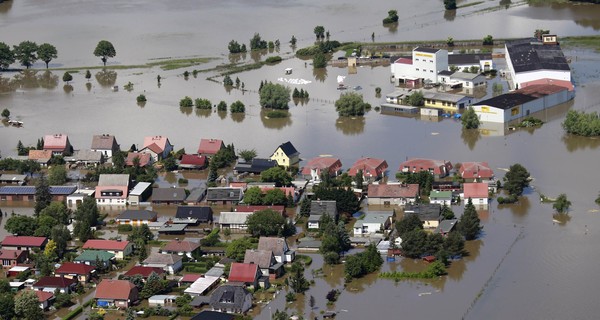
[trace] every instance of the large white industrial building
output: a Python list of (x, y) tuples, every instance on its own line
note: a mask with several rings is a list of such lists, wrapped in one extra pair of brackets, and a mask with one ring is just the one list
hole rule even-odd
[(445, 49), (440, 49), (424, 47), (418, 47), (412, 50), (412, 58), (401, 58), (396, 60), (391, 66), (392, 77), (393, 77), (396, 84), (404, 83), (411, 84), (428, 81), (428, 82), (437, 83), (437, 76), (440, 71), (448, 69), (448, 53)]

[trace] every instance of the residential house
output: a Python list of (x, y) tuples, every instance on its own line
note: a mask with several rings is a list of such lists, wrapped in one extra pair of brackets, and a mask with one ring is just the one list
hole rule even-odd
[(96, 289), (95, 298), (96, 305), (103, 308), (117, 308), (121, 309), (128, 308), (134, 304), (139, 300), (138, 291), (137, 287), (134, 284), (127, 280), (122, 280), (104, 279), (98, 285)]
[(6, 174), (0, 174), (0, 184), (8, 184), (25, 185), (28, 179), (27, 175), (14, 174), (10, 174), (4, 173)]
[(382, 233), (387, 230), (391, 227), (394, 214), (394, 212), (376, 211), (370, 211), (361, 219), (356, 221), (353, 228), (354, 236), (365, 236), (372, 235), (378, 233)]
[(133, 226), (140, 226), (144, 224), (147, 224), (151, 222), (156, 222), (158, 216), (157, 212), (152, 211), (148, 210), (124, 210), (120, 215), (116, 217), (115, 221), (119, 224), (129, 224)]
[(115, 258), (118, 260), (122, 260), (133, 253), (133, 243), (128, 241), (114, 240), (94, 239), (90, 239), (83, 245), (82, 249), (87, 250), (102, 250), (111, 253), (115, 254)]
[[(31, 202), (35, 201), (36, 187), (34, 186), (4, 186), (0, 188), (0, 201), (27, 201)], [(77, 190), (77, 186), (50, 186), (50, 194), (52, 197), (52, 201), (65, 201), (67, 197), (73, 193)]]
[(93, 196), (95, 192), (95, 188), (91, 188), (85, 187), (83, 188), (78, 188), (75, 192), (71, 194), (66, 197), (66, 203), (69, 208), (73, 207), (73, 206), (77, 207), (83, 203), (84, 199), (88, 198), (89, 197), (93, 197)]
[(486, 84), (486, 76), (480, 73), (460, 72), (455, 72), (449, 77), (450, 83), (457, 83), (463, 88), (472, 89), (476, 87), (482, 86)]
[(453, 196), (452, 191), (431, 191), (429, 196), (430, 202), (431, 203), (450, 206), (452, 202)]
[[(228, 278), (228, 282), (239, 282), (251, 287), (255, 288), (259, 288), (259, 279), (263, 276), (261, 270), (257, 264), (244, 263), (237, 263), (235, 262), (231, 264), (230, 271)], [(267, 282), (266, 287), (268, 287), (268, 277)]]
[(312, 200), (311, 205), (310, 216), (308, 222), (308, 229), (318, 229), (321, 216), (326, 215), (330, 216), (336, 224), (339, 216), (337, 208), (336, 201), (332, 200)]
[[(24, 272), (28, 272), (32, 270), (31, 269), (29, 266), (14, 266), (10, 268), (7, 273), (6, 272), (7, 277), (17, 277)], [(2, 254), (0, 249), (0, 255)]]
[(470, 198), (474, 205), (488, 205), (489, 194), (488, 187), (488, 183), (464, 183), (463, 185), (464, 191), (461, 197), (466, 204)]
[(355, 177), (358, 172), (362, 170), (363, 178), (365, 182), (374, 181), (381, 179), (385, 176), (388, 165), (386, 161), (381, 159), (366, 157), (357, 160), (348, 171), (348, 176)]
[(262, 172), (272, 168), (278, 166), (278, 164), (276, 160), (261, 158), (253, 158), (252, 160), (246, 161), (242, 159), (238, 159), (236, 164), (234, 167), (234, 173), (239, 174), (247, 173), (252, 174), (261, 174)]
[(191, 320), (233, 320), (237, 317), (235, 315), (226, 313), (209, 310), (204, 310), (189, 319)]
[(213, 221), (213, 211), (211, 207), (201, 206), (178, 206), (175, 217), (179, 219), (196, 219), (197, 223), (207, 223)]
[(187, 224), (179, 223), (172, 223), (168, 222), (164, 224), (158, 229), (158, 234), (171, 235), (180, 235), (185, 233), (185, 229), (187, 228)]
[(188, 154), (184, 154), (181, 159), (178, 163), (178, 167), (181, 169), (185, 169), (200, 170), (206, 168), (207, 164), (207, 157), (205, 156)]
[(143, 168), (153, 164), (155, 161), (150, 153), (140, 152), (129, 152), (125, 160), (125, 165), (131, 167), (139, 167)]
[(55, 298), (53, 293), (49, 292), (41, 291), (36, 290), (35, 293), (38, 299), (39, 305), (40, 308), (45, 311), (46, 310), (50, 307), (53, 302)]
[(155, 162), (159, 161), (167, 157), (173, 150), (173, 146), (167, 137), (159, 136), (149, 136), (144, 138), (144, 142), (143, 147), (139, 152), (146, 152), (150, 153), (153, 157)]
[(72, 156), (67, 156), (63, 159), (68, 163), (71, 164), (89, 166), (97, 166), (105, 162), (105, 157), (101, 152), (88, 150), (75, 150)]
[(61, 277), (43, 276), (36, 282), (31, 286), (34, 290), (50, 292), (54, 293), (57, 289), (62, 293), (70, 294), (78, 282), (78, 280), (70, 278)]
[(206, 197), (206, 201), (210, 204), (235, 205), (240, 202), (243, 198), (244, 193), (242, 188), (218, 187), (212, 187), (208, 189)]
[(235, 212), (255, 212), (265, 210), (271, 210), (276, 212), (280, 214), (285, 217), (286, 217), (286, 210), (285, 206), (281, 205), (239, 205), (234, 208)]
[(182, 261), (182, 257), (178, 255), (171, 254), (151, 253), (141, 264), (145, 266), (162, 268), (162, 269), (170, 274), (174, 274), (181, 270), (183, 266)]
[(276, 261), (279, 263), (290, 263), (294, 261), (295, 257), (295, 251), (290, 249), (285, 239), (286, 238), (270, 237), (259, 237), (258, 250), (272, 251)]
[(29, 251), (33, 249), (37, 249), (43, 251), (49, 239), (45, 237), (25, 236), (6, 236), (2, 242), (2, 249), (24, 250)]
[(495, 68), (493, 61), (492, 54), (490, 53), (466, 53), (462, 54), (448, 54), (448, 68), (451, 69), (452, 67), (457, 68), (457, 70), (471, 69), (471, 67), (477, 67), (481, 71), (488, 71)]
[(203, 276), (203, 274), (199, 274), (186, 273), (180, 278), (178, 282), (178, 286), (183, 286), (190, 285), (200, 278), (204, 277)]
[(408, 203), (414, 203), (418, 200), (419, 194), (419, 184), (369, 184), (367, 193), (369, 205), (383, 205), (387, 206), (394, 205), (405, 205)]
[(439, 233), (445, 236), (449, 233), (455, 228), (458, 221), (458, 219), (453, 219), (449, 220), (442, 220), (439, 224), (439, 226), (435, 229), (434, 233)]
[(73, 148), (70, 143), (67, 135), (63, 134), (55, 134), (53, 135), (45, 135), (43, 139), (44, 147), (43, 145), (43, 150), (47, 150), (51, 151), (53, 155), (67, 156), (72, 154)]
[(434, 181), (432, 184), (432, 190), (435, 191), (446, 191), (457, 192), (461, 190), (462, 188), (460, 182), (456, 181)]
[(405, 206), (404, 210), (404, 214), (416, 214), (423, 223), (423, 227), (426, 229), (433, 229), (437, 228), (441, 219), (441, 206), (438, 204), (410, 204)]
[(254, 264), (258, 265), (263, 275), (269, 275), (269, 279), (275, 279), (283, 274), (283, 263), (277, 262), (271, 250), (261, 250), (249, 249), (245, 251), (244, 264)]
[(321, 180), (321, 176), (325, 174), (332, 177), (336, 176), (340, 173), (342, 168), (342, 164), (339, 158), (329, 157), (323, 157), (317, 157), (312, 159), (302, 168), (301, 173), (304, 179), (311, 180), (317, 182)]
[(199, 252), (200, 247), (199, 243), (188, 241), (184, 241), (176, 239), (167, 243), (162, 249), (162, 254), (174, 254), (182, 256), (184, 255), (193, 260), (193, 253)]
[[(243, 287), (238, 285), (225, 284), (219, 287), (212, 293), (209, 305), (214, 311), (218, 311), (230, 313), (246, 313), (252, 306), (252, 294)], [(220, 316), (219, 320), (224, 318)]]
[(219, 226), (221, 230), (225, 229), (236, 230), (243, 230), (247, 229), (246, 221), (249, 216), (253, 214), (252, 212), (221, 212), (218, 220)]
[(142, 277), (142, 279), (147, 280), (149, 276), (153, 273), (157, 274), (160, 277), (164, 279), (166, 275), (165, 273), (166, 273), (163, 269), (158, 267), (138, 266), (134, 266), (125, 273), (124, 276), (129, 277), (133, 277), (138, 275)]
[(129, 204), (134, 206), (138, 205), (142, 202), (144, 202), (149, 198), (153, 191), (151, 187), (153, 183), (143, 182), (138, 182), (134, 187), (129, 193), (127, 200)]
[(129, 174), (100, 174), (98, 185), (95, 190), (96, 203), (99, 205), (125, 205), (128, 195), (130, 179)]
[(152, 193), (151, 202), (154, 204), (179, 204), (184, 202), (187, 196), (184, 188), (155, 188)]
[(298, 166), (300, 159), (300, 154), (297, 150), (292, 144), (292, 143), (288, 141), (278, 146), (269, 159), (277, 161), (278, 165), (287, 168), (291, 166)]
[(115, 255), (116, 254), (101, 250), (84, 250), (79, 256), (74, 259), (74, 263), (78, 263), (93, 266), (97, 268), (101, 268), (105, 270), (109, 269), (113, 264), (115, 260)]
[(29, 150), (28, 156), (28, 160), (32, 160), (36, 162), (42, 166), (47, 166), (53, 155), (51, 150)]
[(103, 154), (106, 159), (112, 159), (113, 155), (120, 151), (120, 147), (116, 140), (115, 136), (107, 134), (100, 135), (94, 135), (92, 141), (90, 150), (100, 152)]
[(190, 193), (185, 200), (185, 202), (189, 205), (199, 205), (204, 199), (207, 193), (207, 188), (205, 184), (203, 184), (191, 190), (190, 189)]
[(74, 279), (80, 282), (84, 283), (89, 282), (95, 273), (96, 266), (77, 263), (69, 262), (64, 262), (60, 267), (56, 269), (54, 273), (56, 277), (61, 277), (69, 279)]
[(461, 164), (459, 169), (459, 173), (463, 179), (467, 182), (488, 182), (494, 180), (494, 173), (487, 162), (465, 162)]
[(453, 167), (449, 161), (443, 160), (438, 160), (419, 158), (412, 158), (400, 164), (399, 172), (408, 173), (417, 173), (422, 171), (426, 171), (433, 175), (435, 179), (439, 179), (448, 176)]
[(5, 269), (9, 269), (18, 265), (26, 262), (29, 256), (28, 251), (24, 250), (14, 250), (1, 248), (0, 251), (0, 261), (2, 261), (2, 267)]
[(201, 139), (198, 150), (198, 155), (204, 156), (208, 157), (213, 156), (219, 151), (222, 149), (225, 149), (225, 145), (222, 140), (216, 139)]

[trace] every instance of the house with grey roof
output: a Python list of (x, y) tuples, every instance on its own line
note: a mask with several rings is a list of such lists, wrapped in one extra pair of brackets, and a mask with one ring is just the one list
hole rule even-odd
[(87, 166), (90, 165), (97, 166), (105, 161), (105, 157), (102, 153), (98, 151), (88, 150), (75, 150), (72, 156), (67, 156), (63, 159), (68, 163), (75, 164), (79, 164)]
[(308, 222), (309, 222), (308, 229), (315, 229), (319, 228), (319, 222), (322, 215), (329, 215), (337, 224), (338, 216), (339, 218), (339, 213), (337, 209), (336, 201), (332, 200), (312, 200), (311, 205), (310, 216)]
[(184, 188), (154, 188), (152, 192), (151, 202), (154, 204), (177, 204), (182, 203), (186, 200), (187, 195)]
[(94, 135), (92, 141), (90, 149), (95, 152), (100, 152), (106, 159), (110, 159), (112, 163), (112, 157), (116, 152), (120, 152), (120, 147), (116, 140), (116, 139), (113, 135), (105, 134), (101, 135)]
[(407, 204), (404, 209), (404, 214), (416, 214), (423, 223), (423, 227), (426, 228), (433, 229), (437, 228), (441, 219), (441, 204)]
[(182, 261), (183, 260), (182, 256), (171, 254), (151, 253), (142, 263), (142, 265), (152, 267), (157, 267), (162, 269), (170, 274), (174, 274), (181, 270), (183, 266)]
[(245, 255), (243, 263), (257, 264), (261, 271), (263, 275), (269, 275), (270, 279), (274, 279), (280, 276), (283, 272), (283, 263), (278, 262), (276, 261), (272, 251), (268, 250), (246, 249)]
[(213, 311), (219, 311), (229, 313), (244, 313), (250, 309), (252, 305), (252, 294), (246, 290), (242, 285), (224, 284), (216, 289), (212, 294), (209, 304)]
[(243, 188), (221, 187), (212, 187), (208, 189), (206, 197), (206, 201), (211, 204), (233, 205), (239, 203), (243, 198)]
[(353, 228), (354, 236), (367, 236), (379, 233), (383, 234), (384, 231), (389, 230), (392, 224), (392, 220), (394, 215), (394, 211), (370, 211), (361, 219), (356, 221)]
[(459, 219), (451, 219), (449, 220), (442, 220), (439, 224), (437, 228), (435, 229), (434, 233), (439, 233), (443, 235), (447, 235), (449, 233), (456, 227), (458, 220)]
[(202, 185), (191, 190), (190, 189), (190, 193), (185, 200), (186, 203), (192, 205), (197, 205), (201, 203), (204, 199), (207, 193), (207, 188), (204, 184)]
[(246, 230), (247, 226), (246, 221), (249, 216), (253, 214), (253, 212), (221, 212), (218, 222), (221, 230), (225, 229), (229, 229), (232, 231), (237, 230), (241, 231), (242, 230)]
[(142, 202), (144, 202), (149, 198), (152, 193), (151, 183), (147, 182), (138, 182), (130, 192), (129, 191), (128, 201), (130, 205), (138, 205)]
[(151, 222), (156, 222), (158, 216), (157, 212), (148, 210), (124, 210), (120, 215), (116, 217), (115, 221), (119, 224), (129, 224), (134, 226), (138, 226), (143, 224), (147, 224)]
[(277, 262), (284, 263), (291, 263), (295, 258), (295, 251), (290, 249), (285, 238), (273, 237), (259, 237), (258, 250), (272, 251), (275, 258)]
[(23, 185), (26, 183), (27, 179), (27, 175), (15, 174), (0, 174), (0, 184), (10, 184)]

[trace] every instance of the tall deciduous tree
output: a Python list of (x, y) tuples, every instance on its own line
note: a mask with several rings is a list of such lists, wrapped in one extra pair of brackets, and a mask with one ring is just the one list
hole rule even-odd
[(335, 103), (336, 110), (340, 116), (360, 116), (364, 115), (366, 103), (363, 101), (363, 97), (359, 94), (354, 92), (348, 92), (341, 95), (340, 97)]
[(4, 69), (8, 68), (11, 64), (15, 62), (15, 58), (13, 52), (8, 45), (3, 42), (0, 42), (0, 69)]
[(319, 25), (320, 26), (316, 26), (313, 31), (315, 35), (317, 40), (322, 39), (325, 37), (325, 29), (324, 27)]
[(225, 255), (229, 258), (234, 259), (239, 262), (243, 262), (245, 255), (246, 250), (251, 249), (255, 249), (257, 245), (253, 242), (251, 238), (247, 237), (236, 239), (230, 242), (227, 246), (225, 251)]
[(263, 203), (262, 198), (262, 192), (260, 188), (255, 186), (253, 187), (248, 188), (244, 194), (244, 196), (243, 200), (244, 204), (253, 205), (260, 205)]
[(316, 68), (323, 68), (327, 67), (327, 60), (326, 55), (321, 52), (317, 52), (313, 58), (313, 67)]
[(20, 62), (24, 66), (28, 69), (32, 65), (33, 65), (38, 58), (37, 55), (38, 45), (34, 42), (28, 41), (24, 41), (19, 44), (13, 47), (13, 52), (16, 60)]
[(459, 232), (464, 236), (466, 240), (472, 240), (476, 238), (479, 233), (482, 229), (478, 215), (475, 207), (472, 202), (472, 198), (469, 198), (467, 203), (465, 206), (465, 210), (459, 221), (458, 228)]
[(283, 168), (279, 167), (274, 167), (261, 172), (261, 182), (274, 182), (278, 186), (288, 186), (291, 184), (292, 178)]
[(290, 93), (290, 89), (282, 85), (269, 82), (263, 85), (259, 91), (260, 99), (260, 105), (265, 108), (280, 109), (287, 109), (289, 108), (288, 104), (291, 100)]
[(273, 210), (268, 209), (266, 210), (257, 211), (248, 217), (246, 223), (250, 234), (255, 237), (268, 236), (281, 236), (285, 237), (293, 235), (294, 231), (288, 228), (286, 219), (279, 213)]
[(409, 232), (415, 230), (423, 230), (423, 223), (420, 219), (417, 214), (409, 214), (405, 216), (400, 220), (396, 223), (396, 230), (401, 239), (404, 241), (404, 235)]
[(62, 185), (66, 183), (67, 179), (67, 173), (66, 169), (64, 165), (55, 165), (49, 169), (48, 176), (48, 183), (51, 185)]
[(106, 66), (107, 59), (116, 56), (116, 51), (112, 43), (108, 41), (104, 40), (101, 40), (97, 45), (93, 53), (94, 53), (95, 56), (100, 57), (102, 62), (103, 62), (104, 66)]
[(37, 51), (38, 57), (41, 60), (45, 62), (46, 66), (47, 70), (48, 68), (49, 62), (57, 58), (57, 51), (56, 47), (48, 43), (44, 43), (39, 46)]
[(523, 193), (525, 187), (529, 185), (530, 174), (522, 165), (517, 163), (511, 166), (506, 174), (503, 179), (505, 181), (503, 187), (508, 193), (512, 195), (519, 196)]
[(68, 71), (64, 73), (62, 78), (63, 82), (66, 82), (67, 84), (74, 79), (73, 78), (73, 77)]
[(34, 320), (40, 320), (44, 319), (44, 316), (42, 310), (39, 306), (39, 302), (36, 293), (32, 290), (23, 290), (21, 294), (15, 298), (15, 312), (17, 316), (21, 319)]
[(21, 236), (33, 236), (37, 228), (37, 222), (35, 218), (29, 216), (21, 215), (11, 215), (7, 220), (5, 224), (5, 230), (12, 234), (15, 234)]
[(52, 228), (50, 235), (50, 237), (56, 244), (56, 251), (59, 258), (62, 258), (66, 252), (68, 243), (71, 239), (71, 235), (69, 230), (63, 225), (57, 225)]
[(476, 129), (479, 127), (480, 123), (479, 117), (477, 115), (473, 107), (468, 107), (466, 111), (462, 114), (461, 121), (463, 128), (468, 129)]

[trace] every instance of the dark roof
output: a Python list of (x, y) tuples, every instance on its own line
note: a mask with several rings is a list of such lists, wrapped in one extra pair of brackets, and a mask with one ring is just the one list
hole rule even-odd
[(128, 220), (152, 220), (157, 217), (157, 212), (146, 210), (125, 210), (115, 219)]
[(186, 219), (190, 219), (188, 218), (197, 219), (203, 221), (213, 221), (213, 213), (212, 208), (208, 207), (192, 206), (179, 206), (178, 205), (175, 218)]
[[(215, 311), (204, 310), (190, 319), (191, 320), (232, 320), (236, 317), (231, 314), (223, 313)], [(200, 307), (203, 305), (208, 305), (210, 302), (210, 296), (195, 296), (190, 305), (193, 307)]]
[(407, 204), (404, 209), (404, 214), (417, 214), (422, 221), (427, 220), (439, 220), (441, 216), (441, 204), (418, 204), (414, 205), (410, 204)]
[(253, 173), (260, 173), (266, 170), (278, 166), (277, 161), (269, 159), (259, 158), (253, 158), (250, 162), (246, 162), (242, 160), (239, 160), (233, 169), (239, 173), (246, 173), (244, 172)]
[(537, 98), (519, 93), (507, 93), (485, 100), (484, 100), (474, 104), (475, 106), (482, 105), (486, 105), (494, 107), (501, 109), (506, 110), (519, 105), (535, 100)]
[(479, 64), (481, 60), (492, 60), (492, 55), (490, 54), (449, 54), (448, 57), (448, 64), (451, 65), (474, 64)]
[(507, 53), (509, 54), (515, 72), (522, 72), (545, 69), (569, 71), (570, 68), (559, 44), (543, 44), (538, 40), (534, 38), (530, 38), (528, 39), (521, 39), (506, 42)]
[[(0, 195), (35, 195), (36, 191), (36, 186), (5, 186), (0, 188)], [(50, 195), (69, 195), (75, 192), (78, 186), (50, 186)]]
[(246, 295), (250, 294), (246, 289), (241, 286), (235, 285), (226, 284), (219, 287), (212, 293), (210, 301), (210, 306), (215, 309), (242, 309), (244, 301)]
[(440, 49), (428, 47), (418, 47), (413, 50), (416, 51), (431, 53), (437, 53)]
[(332, 200), (326, 201), (316, 200), (312, 200), (311, 203), (311, 207), (310, 214), (313, 215), (320, 215), (327, 214), (332, 217), (337, 217), (338, 213), (336, 203), (337, 202)]
[(449, 76), (453, 74), (454, 72), (447, 70), (443, 70), (439, 72), (438, 75), (447, 76)]
[(166, 272), (162, 269), (157, 267), (139, 266), (134, 266), (123, 275), (132, 277), (136, 275), (140, 275), (144, 278), (148, 278), (152, 273), (155, 273), (160, 276)]
[(261, 269), (265, 269), (271, 266), (276, 263), (276, 261), (271, 250), (263, 250), (247, 249), (245, 253), (244, 259), (244, 263), (251, 264), (257, 264)]
[(299, 154), (299, 153), (295, 147), (294, 147), (290, 141), (284, 143), (279, 146), (285, 154), (289, 157), (290, 157), (295, 154)]
[(243, 198), (241, 197), (242, 193), (242, 188), (213, 187), (215, 188), (209, 188), (207, 192), (206, 201), (239, 201)]
[(65, 288), (76, 284), (78, 281), (74, 279), (65, 278), (63, 277), (58, 277), (47, 276), (40, 278), (37, 282), (33, 284), (33, 287), (46, 287), (61, 288)]
[(179, 201), (183, 202), (187, 196), (184, 188), (154, 188), (152, 194), (152, 202), (161, 201), (166, 202), (175, 201)]
[(113, 150), (117, 150), (119, 147), (114, 136), (107, 134), (103, 134), (101, 135), (94, 135), (92, 140), (91, 149)]

